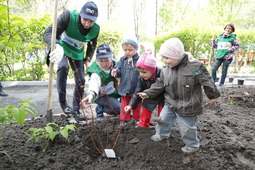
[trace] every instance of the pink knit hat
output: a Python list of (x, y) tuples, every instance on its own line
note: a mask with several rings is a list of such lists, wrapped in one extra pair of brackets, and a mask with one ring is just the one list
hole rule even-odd
[(157, 63), (155, 58), (152, 54), (152, 51), (149, 49), (147, 49), (145, 53), (140, 56), (136, 64), (136, 66), (138, 66), (144, 69), (148, 70), (152, 73), (154, 73), (156, 71), (156, 67)]
[(171, 58), (173, 60), (177, 61), (177, 63), (183, 59), (185, 50), (184, 51), (184, 46), (182, 42), (177, 38), (171, 38), (167, 40), (161, 45), (159, 52), (160, 55), (166, 57)]

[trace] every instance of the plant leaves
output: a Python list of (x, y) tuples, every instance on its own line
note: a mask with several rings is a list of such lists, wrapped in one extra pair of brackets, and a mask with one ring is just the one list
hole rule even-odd
[(60, 130), (61, 135), (68, 140), (68, 129), (62, 128), (64, 129)]

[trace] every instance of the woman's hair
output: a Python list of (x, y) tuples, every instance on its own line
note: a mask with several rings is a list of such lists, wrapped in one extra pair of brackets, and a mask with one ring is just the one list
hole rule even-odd
[(228, 25), (229, 26), (232, 28), (232, 32), (236, 31), (235, 30), (235, 28), (233, 24), (231, 23), (229, 24), (228, 24), (224, 27), (224, 31)]

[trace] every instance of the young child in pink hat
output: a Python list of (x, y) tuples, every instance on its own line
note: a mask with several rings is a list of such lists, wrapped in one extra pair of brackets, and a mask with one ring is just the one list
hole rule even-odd
[[(157, 67), (157, 63), (155, 58), (152, 54), (152, 52), (149, 48), (138, 60), (136, 64), (136, 67), (139, 72), (140, 76), (138, 80), (138, 83), (134, 94), (129, 105), (124, 108), (125, 112), (129, 112), (132, 109), (136, 109), (137, 105), (141, 100), (141, 98), (136, 94), (143, 91), (146, 89), (150, 88), (150, 87), (156, 80), (160, 75), (161, 69)], [(144, 99), (142, 103), (142, 110), (140, 116), (140, 122), (137, 123), (137, 127), (150, 127), (151, 124), (150, 121), (153, 110), (158, 106), (158, 117), (164, 105), (164, 97), (163, 92), (158, 98), (152, 99)]]

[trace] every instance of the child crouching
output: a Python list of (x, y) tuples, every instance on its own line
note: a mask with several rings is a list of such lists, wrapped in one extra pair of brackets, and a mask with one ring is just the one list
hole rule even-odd
[(97, 108), (96, 106), (97, 117), (100, 118), (104, 117), (103, 112), (104, 112), (111, 115), (119, 115), (120, 111), (120, 103), (118, 100), (119, 97), (117, 89), (117, 80), (113, 77), (111, 75), (111, 70), (113, 67), (112, 57), (113, 53), (108, 45), (102, 44), (97, 48), (96, 61), (94, 61), (87, 71), (90, 76), (89, 86), (88, 91), (88, 95), (80, 103), (84, 102), (86, 106), (89, 106), (93, 99), (98, 104)]

